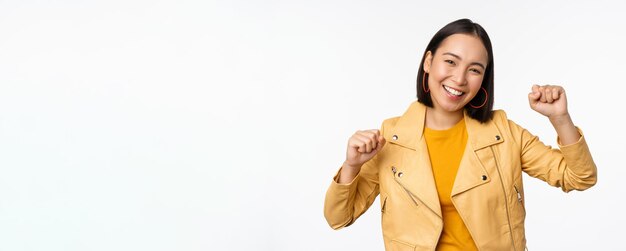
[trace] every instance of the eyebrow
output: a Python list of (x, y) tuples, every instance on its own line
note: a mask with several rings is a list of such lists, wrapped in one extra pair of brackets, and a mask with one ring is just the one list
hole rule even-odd
[[(442, 54), (445, 55), (449, 55), (454, 57), (460, 60), (461, 60), (463, 59), (459, 56), (455, 54), (449, 52), (445, 52), (445, 53)], [(469, 64), (472, 65), (477, 65), (483, 68), (484, 69), (486, 69), (484, 65), (478, 62), (473, 62)]]

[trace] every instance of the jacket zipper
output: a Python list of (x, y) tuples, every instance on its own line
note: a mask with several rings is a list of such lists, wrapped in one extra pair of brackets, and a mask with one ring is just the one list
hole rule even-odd
[[(405, 191), (410, 199), (411, 199), (415, 206), (418, 206), (418, 204), (413, 197), (410, 191), (401, 184), (397, 179), (396, 174), (397, 170), (396, 167), (392, 166), (392, 171), (394, 179), (398, 185), (400, 185)], [(401, 176), (401, 173), (400, 174)]]
[(500, 177), (500, 181), (503, 191), (504, 196), (508, 222), (510, 235), (513, 246), (513, 250), (516, 250), (516, 247), (512, 229), (512, 226), (510, 216), (508, 201), (506, 190), (503, 181), (502, 176), (498, 162), (499, 163), (494, 150), (492, 146), (490, 148), (494, 157), (495, 162), (498, 173)]
[(385, 213), (386, 205), (387, 196), (386, 198), (385, 196), (382, 207), (381, 208), (381, 212), (384, 213)]
[(517, 198), (519, 203), (520, 203), (520, 205), (524, 211), (525, 213), (525, 209), (523, 203), (523, 199), (521, 194), (518, 189), (516, 185), (514, 185), (514, 188), (517, 194)]
[(418, 204), (413, 197), (409, 191), (405, 187), (401, 185), (406, 192), (409, 197), (413, 202), (415, 206), (418, 206)]
[[(520, 191), (518, 189), (516, 185), (514, 185), (514, 188), (517, 194), (517, 198), (519, 203), (522, 208), (522, 210), (523, 210), (525, 214), (525, 208), (523, 202), (523, 198)], [(525, 245), (524, 250), (527, 251), (528, 251), (528, 249)]]
[[(393, 170), (394, 175), (394, 179), (398, 185), (403, 188), (409, 197), (413, 202), (416, 205), (414, 206), (418, 206), (418, 204), (416, 200), (414, 198), (411, 192), (402, 184), (397, 180), (396, 175), (395, 177), (396, 172), (397, 171)], [(440, 229), (439, 234), (437, 238), (437, 241), (435, 241), (435, 246), (431, 247), (434, 249), (436, 248), (437, 242), (441, 236), (442, 232)]]
[(396, 182), (397, 183), (404, 189), (410, 199), (411, 199), (415, 206), (418, 206), (418, 203), (417, 202), (413, 197), (410, 191), (406, 188), (394, 177), (394, 179)]

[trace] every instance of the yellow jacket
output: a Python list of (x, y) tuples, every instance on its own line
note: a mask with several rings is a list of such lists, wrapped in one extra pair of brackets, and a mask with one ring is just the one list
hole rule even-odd
[[(465, 119), (468, 136), (467, 146), (460, 164), (452, 192), (452, 201), (467, 227), (479, 250), (524, 250), (526, 245), (524, 226), (525, 215), (522, 171), (566, 192), (573, 190), (585, 190), (595, 184), (597, 171), (583, 135), (576, 143), (555, 149), (544, 144), (526, 130), (508, 119), (503, 111), (496, 110), (492, 121), (482, 124), (466, 115)], [(402, 116), (387, 119), (382, 123), (381, 132), (388, 142), (380, 152), (362, 166), (359, 174), (348, 184), (338, 184), (336, 175), (327, 192), (324, 207), (325, 218), (333, 229), (339, 229), (350, 225), (369, 208), (379, 194), (382, 214), (382, 230), (386, 250), (435, 250), (443, 226), (441, 210), (432, 173), (426, 144), (422, 134), (424, 125), (426, 107), (415, 100)]]

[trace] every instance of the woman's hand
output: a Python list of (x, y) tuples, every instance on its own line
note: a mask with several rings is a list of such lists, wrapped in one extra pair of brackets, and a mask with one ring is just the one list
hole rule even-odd
[(363, 164), (374, 157), (382, 148), (386, 142), (384, 138), (376, 128), (371, 130), (360, 130), (356, 132), (349, 138), (348, 143), (346, 157), (340, 176), (339, 183), (349, 183), (358, 173)]
[(529, 103), (531, 108), (537, 112), (553, 120), (569, 116), (567, 108), (567, 101), (565, 91), (561, 86), (551, 85), (537, 86), (539, 85), (532, 85), (532, 92), (528, 94)]
[(560, 140), (559, 145), (568, 145), (577, 142), (581, 136), (572, 121), (567, 109), (567, 101), (565, 91), (561, 86), (547, 85), (541, 86), (533, 85), (532, 92), (528, 94), (529, 102), (532, 109), (543, 115), (548, 117), (556, 131)]
[(376, 129), (370, 130), (360, 130), (356, 132), (349, 138), (346, 156), (345, 164), (349, 166), (356, 167), (360, 167), (366, 162), (375, 156), (378, 152), (384, 145), (386, 141), (382, 135), (380, 135), (380, 131)]

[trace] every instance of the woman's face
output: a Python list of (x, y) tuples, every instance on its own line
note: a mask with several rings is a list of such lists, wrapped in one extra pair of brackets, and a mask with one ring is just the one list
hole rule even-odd
[[(483, 98), (485, 94), (480, 90), (488, 60), (488, 54), (480, 38), (472, 35), (464, 34), (455, 34), (444, 39), (434, 55), (428, 50), (424, 64), (424, 71), (428, 73), (427, 81), (433, 103), (434, 109), (449, 112), (458, 112), (480, 92)], [(482, 98), (479, 102), (474, 102), (479, 106), (482, 102)]]

